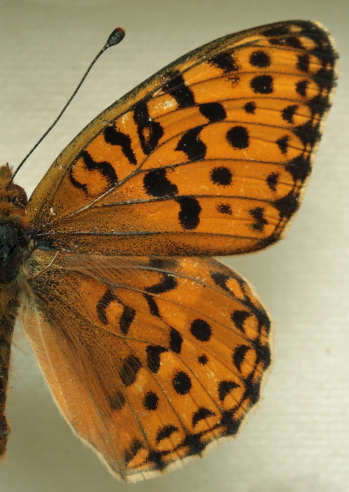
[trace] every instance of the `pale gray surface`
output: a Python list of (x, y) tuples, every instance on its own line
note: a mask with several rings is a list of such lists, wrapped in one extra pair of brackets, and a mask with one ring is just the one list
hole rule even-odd
[[(49, 125), (64, 104), (85, 68), (113, 28), (120, 25), (128, 31), (124, 42), (104, 55), (65, 117), (20, 173), (17, 182), (32, 191), (54, 158), (89, 120), (117, 98), (157, 70), (187, 51), (224, 34), (269, 22), (294, 18), (319, 20), (328, 27), (336, 39), (341, 56), (339, 86), (316, 161), (314, 172), (302, 207), (285, 240), (261, 254), (228, 261), (253, 283), (275, 321), (275, 363), (267, 384), (262, 405), (235, 441), (221, 445), (206, 457), (164, 477), (133, 486), (137, 491), (298, 492), (347, 492), (349, 488), (349, 442), (348, 277), (349, 139), (349, 55), (348, 0), (316, 1), (203, 0), (169, 1), (94, 0), (84, 1), (4, 1), (0, 2), (0, 36), (1, 112), (0, 147), (1, 163), (9, 162), (15, 166)], [(39, 373), (30, 349), (17, 331), (8, 410), (12, 428), (7, 457), (0, 469), (0, 492), (131, 491), (131, 486), (119, 483), (111, 477), (95, 456), (74, 437), (56, 409)]]

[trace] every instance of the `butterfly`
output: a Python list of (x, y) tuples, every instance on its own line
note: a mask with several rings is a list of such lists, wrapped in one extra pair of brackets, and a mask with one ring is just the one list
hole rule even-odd
[(5, 415), (11, 340), (15, 321), (18, 317), (33, 349), (57, 405), (76, 435), (93, 449), (117, 478), (132, 482), (159, 475), (190, 458), (201, 456), (209, 445), (236, 435), (249, 410), (260, 400), (260, 389), (271, 361), (271, 319), (248, 282), (212, 256), (242, 254), (257, 251), (277, 242), (299, 206), (335, 86), (337, 53), (325, 28), (311, 21), (286, 21), (254, 28), (220, 38), (185, 55), (144, 82), (99, 115), (61, 152), (28, 201), (24, 189), (13, 183), (10, 166), (0, 167), (0, 455), (4, 456), (10, 427)]

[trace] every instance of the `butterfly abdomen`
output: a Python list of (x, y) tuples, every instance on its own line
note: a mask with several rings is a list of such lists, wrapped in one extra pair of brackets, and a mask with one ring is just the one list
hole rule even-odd
[[(0, 319), (0, 460), (4, 455), (6, 450), (6, 446), (10, 429), (9, 424), (5, 416), (6, 398), (9, 370), (10, 359), (11, 343), (15, 320), (16, 313), (19, 305), (18, 298), (15, 294), (7, 305), (7, 312), (2, 315)], [(4, 294), (0, 291), (1, 301)]]

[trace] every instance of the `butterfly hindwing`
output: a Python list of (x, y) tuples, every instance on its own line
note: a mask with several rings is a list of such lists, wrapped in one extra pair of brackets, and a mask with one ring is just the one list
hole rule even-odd
[(37, 265), (50, 261), (46, 252), (35, 254), (31, 262), (33, 276), (29, 281), (32, 297), (25, 300), (21, 314), (24, 329), (36, 354), (54, 397), (63, 414), (76, 433), (96, 450), (114, 473), (121, 478), (133, 481), (162, 472), (169, 466), (190, 456), (201, 456), (208, 444), (236, 434), (246, 413), (258, 400), (263, 376), (270, 363), (270, 321), (265, 311), (245, 281), (232, 270), (212, 259), (118, 258), (58, 254), (52, 266), (36, 276)]
[(82, 132), (59, 157), (35, 192), (29, 206), (39, 241), (64, 251), (112, 255), (175, 255), (227, 255), (258, 250), (276, 241), (299, 206), (304, 185), (311, 170), (312, 156), (321, 135), (322, 121), (330, 105), (330, 96), (334, 83), (336, 54), (327, 33), (317, 23), (302, 21), (274, 24), (224, 37), (188, 54), (158, 73), (105, 111)]

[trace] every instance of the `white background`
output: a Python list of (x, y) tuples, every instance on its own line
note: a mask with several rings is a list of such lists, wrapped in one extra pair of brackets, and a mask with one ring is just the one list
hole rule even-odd
[(329, 28), (336, 40), (341, 57), (339, 85), (304, 202), (285, 240), (260, 254), (228, 260), (230, 264), (253, 283), (275, 322), (275, 362), (265, 389), (263, 402), (235, 441), (226, 443), (211, 451), (208, 456), (168, 475), (132, 486), (117, 482), (93, 454), (76, 439), (56, 409), (20, 330), (15, 334), (8, 412), (12, 427), (7, 456), (0, 468), (0, 492), (83, 491), (134, 491), (297, 492), (347, 492), (349, 488), (349, 323), (348, 302), (349, 119), (349, 3), (345, 0), (318, 1), (292, 0), (168, 0), (0, 1), (0, 157), (1, 163), (17, 164), (50, 124), (66, 101), (87, 66), (114, 27), (123, 26), (128, 34), (120, 46), (109, 50), (94, 69), (77, 98), (54, 131), (34, 154), (16, 181), (31, 192), (60, 151), (99, 112), (144, 79), (185, 52), (224, 34), (266, 23), (294, 18), (319, 20)]

